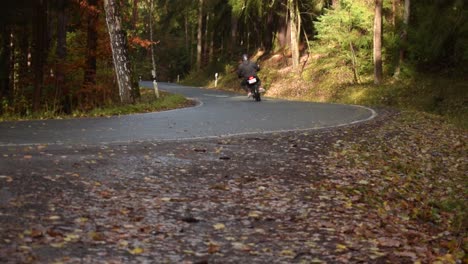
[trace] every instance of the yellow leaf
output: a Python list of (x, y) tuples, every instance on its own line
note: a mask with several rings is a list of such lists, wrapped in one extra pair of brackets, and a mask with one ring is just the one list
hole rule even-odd
[(134, 250), (129, 250), (129, 253), (133, 255), (137, 255), (143, 253), (144, 251), (142, 248), (138, 247), (136, 248), (132, 249)]
[(56, 216), (51, 216), (50, 215), (49, 220), (58, 220), (62, 217), (58, 216), (54, 215)]
[(129, 244), (129, 242), (125, 240), (121, 240), (120, 242), (119, 240), (119, 246), (123, 247), (127, 247)]
[(212, 226), (217, 230), (221, 230), (225, 229), (225, 225), (221, 223), (219, 223)]
[(285, 250), (281, 251), (280, 255), (285, 256), (291, 256), (295, 255), (294, 251), (290, 250)]
[(348, 209), (352, 208), (353, 204), (351, 201), (349, 201), (345, 203), (345, 208)]
[(75, 222), (78, 223), (86, 223), (88, 220), (89, 219), (85, 217), (82, 217), (75, 219)]
[(79, 235), (73, 234), (67, 234), (64, 239), (64, 241), (68, 242), (73, 241), (75, 241), (79, 239), (80, 238)]
[(257, 211), (253, 211), (251, 212), (250, 212), (248, 216), (252, 218), (259, 218), (261, 213)]
[(64, 245), (64, 243), (51, 243), (50, 245), (55, 248), (62, 248)]
[(168, 202), (172, 201), (171, 200), (171, 198), (165, 197), (166, 198), (161, 198), (161, 201)]
[(341, 244), (337, 244), (336, 247), (338, 250), (342, 250), (347, 249), (347, 246)]

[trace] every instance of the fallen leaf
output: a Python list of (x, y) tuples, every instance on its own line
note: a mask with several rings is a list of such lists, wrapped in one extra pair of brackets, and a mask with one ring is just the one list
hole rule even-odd
[(129, 253), (133, 255), (137, 255), (143, 253), (144, 251), (142, 248), (138, 247), (135, 248), (131, 250), (128, 250)]
[(217, 244), (213, 242), (210, 242), (208, 245), (208, 252), (209, 254), (213, 254), (219, 252), (220, 248), (220, 245)]
[(253, 211), (249, 213), (248, 216), (248, 217), (257, 219), (260, 218), (261, 212), (255, 211)]
[(378, 238), (377, 240), (380, 246), (389, 247), (399, 247), (401, 245), (400, 241), (391, 238), (383, 237), (382, 238)]
[(221, 223), (219, 223), (212, 226), (216, 229), (214, 230), (221, 230), (225, 229), (225, 225)]
[(404, 251), (406, 252), (395, 252), (395, 255), (403, 257), (408, 257), (412, 259), (416, 259), (417, 257), (415, 253), (411, 252)]
[(361, 180), (357, 182), (359, 183), (358, 184), (364, 185), (368, 185), (370, 183), (366, 180)]
[(38, 238), (43, 236), (43, 232), (40, 230), (36, 229), (32, 229), (30, 235), (30, 236), (34, 238)]
[(5, 181), (9, 183), (13, 181), (13, 178), (10, 176), (0, 175), (0, 179), (5, 179)]
[(62, 248), (64, 245), (64, 243), (52, 243), (49, 245), (55, 248)]
[(64, 241), (69, 242), (73, 241), (77, 241), (80, 237), (79, 235), (75, 234), (68, 234), (64, 237)]
[(95, 241), (103, 241), (104, 239), (104, 237), (102, 233), (100, 233), (92, 231), (93, 232), (89, 232), (88, 235), (89, 237)]
[(74, 222), (82, 224), (87, 222), (89, 219), (85, 217), (81, 217), (74, 220), (76, 221)]
[(293, 256), (295, 255), (294, 251), (288, 249), (286, 250), (282, 250), (280, 253), (280, 255), (285, 256)]
[(234, 242), (230, 244), (232, 245), (234, 249), (238, 250), (249, 251), (250, 249), (250, 247), (242, 243), (238, 242)]

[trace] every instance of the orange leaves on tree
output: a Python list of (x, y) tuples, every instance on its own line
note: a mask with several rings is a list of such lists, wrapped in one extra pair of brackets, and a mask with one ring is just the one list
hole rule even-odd
[(151, 45), (154, 45), (159, 43), (161, 41), (151, 41), (147, 39), (143, 39), (137, 36), (133, 37), (130, 37), (129, 42), (133, 45), (131, 46), (138, 47), (136, 46), (142, 47), (146, 49), (149, 49)]
[(93, 5), (90, 5), (87, 0), (75, 0), (75, 1), (80, 7), (82, 9), (91, 14), (97, 15), (100, 14), (101, 11), (99, 10), (97, 6)]

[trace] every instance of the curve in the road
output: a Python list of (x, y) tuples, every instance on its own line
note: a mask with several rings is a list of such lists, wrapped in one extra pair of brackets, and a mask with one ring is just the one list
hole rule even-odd
[[(204, 138), (261, 133), (317, 129), (341, 126), (367, 121), (374, 118), (377, 114), (374, 110), (360, 106), (289, 101), (266, 98), (261, 102), (255, 102), (244, 95), (165, 83), (160, 83), (159, 87), (164, 90), (185, 95), (200, 102), (196, 107), (153, 113), (120, 116), (105, 118), (84, 118), (78, 119), (6, 122), (0, 122), (0, 146), (9, 146), (43, 144), (95, 144), (153, 140), (159, 141)], [(141, 82), (143, 86), (152, 87), (151, 82)]]

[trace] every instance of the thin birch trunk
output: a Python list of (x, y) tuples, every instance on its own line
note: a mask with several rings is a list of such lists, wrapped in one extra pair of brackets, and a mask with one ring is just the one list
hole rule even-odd
[(104, 4), (106, 15), (106, 21), (110, 37), (113, 59), (118, 86), (120, 99), (122, 103), (130, 103), (132, 100), (132, 91), (131, 68), (128, 53), (128, 47), (127, 38), (122, 26), (119, 7), (115, 0), (104, 0)]
[(149, 0), (150, 2), (150, 10), (149, 19), (150, 35), (150, 39), (151, 43), (150, 48), (152, 64), (152, 76), (154, 82), (157, 78), (156, 66), (154, 50), (153, 39), (153, 21), (152, 17), (153, 17), (154, 4), (154, 0)]

